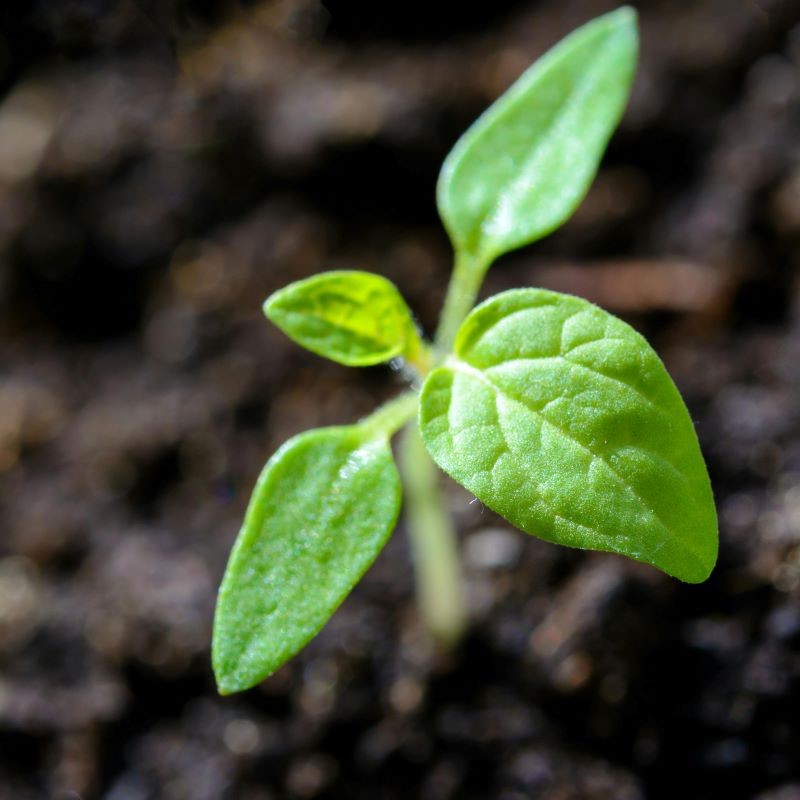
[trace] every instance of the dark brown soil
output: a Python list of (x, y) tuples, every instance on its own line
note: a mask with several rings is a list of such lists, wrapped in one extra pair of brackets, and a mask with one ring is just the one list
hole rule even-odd
[(787, 800), (800, 798), (800, 4), (797, 0), (642, 1), (643, 59), (631, 107), (587, 202), (563, 231), (495, 266), (484, 291), (537, 284), (579, 293), (622, 315), (650, 336), (688, 400), (710, 465), (721, 522), (721, 560), (709, 583), (693, 588), (621, 558), (559, 549), (512, 530), (452, 484), (448, 495), (462, 535), (474, 624), (457, 652), (437, 653), (422, 630), (414, 606), (412, 569), (403, 525), (367, 577), (308, 649), (258, 689), (226, 699), (215, 695), (208, 654), (215, 591), (255, 477), (268, 456), (289, 435), (313, 426), (354, 420), (398, 388), (387, 369), (347, 370), (299, 350), (262, 318), (261, 300), (288, 281), (334, 267), (372, 268), (396, 281), (430, 332), (447, 282), (450, 254), (432, 200), (438, 165), (460, 132), (534, 57), (572, 28), (613, 5), (603, 0), (501, 0), (487, 4), (289, 0), (244, 4), (228, 0), (39, 0), (0, 7), (0, 800), (44, 798), (130, 800), (304, 799)]

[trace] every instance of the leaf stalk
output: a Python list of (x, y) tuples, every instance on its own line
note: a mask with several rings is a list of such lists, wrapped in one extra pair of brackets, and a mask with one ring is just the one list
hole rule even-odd
[(457, 252), (453, 271), (435, 337), (435, 346), (442, 356), (451, 352), (460, 325), (474, 306), (487, 271), (491, 262), (464, 252)]

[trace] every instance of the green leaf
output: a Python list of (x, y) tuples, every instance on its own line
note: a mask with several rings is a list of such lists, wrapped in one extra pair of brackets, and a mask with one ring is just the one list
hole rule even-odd
[(480, 305), (467, 317), (456, 338), (454, 357), (429, 375), (421, 391), (420, 424), (426, 446), (438, 465), (489, 507), (526, 532), (559, 544), (619, 553), (653, 565), (687, 582), (701, 582), (709, 576), (717, 557), (717, 523), (711, 487), (691, 419), (678, 392), (657, 355), (633, 328), (584, 300), (544, 290), (522, 289), (505, 292)]
[(635, 10), (625, 7), (582, 26), (536, 62), (465, 133), (444, 162), (437, 189), (439, 211), (457, 252), (468, 254), (485, 266), (502, 254), (543, 237), (567, 221), (587, 191), (609, 139), (624, 110), (635, 69), (638, 48)]
[(421, 345), (409, 309), (396, 288), (390, 281), (376, 274), (358, 271), (331, 271), (293, 283), (272, 295), (264, 304), (265, 315), (294, 341), (319, 355), (348, 366), (364, 366), (377, 364), (402, 355), (413, 358)]
[(317, 429), (292, 438), (270, 459), (257, 483), (242, 528), (230, 558), (219, 594), (215, 620), (212, 659), (219, 690), (223, 695), (247, 689), (271, 674), (316, 635), (381, 551), (397, 520), (401, 494), (400, 483), (387, 437), (359, 425)]

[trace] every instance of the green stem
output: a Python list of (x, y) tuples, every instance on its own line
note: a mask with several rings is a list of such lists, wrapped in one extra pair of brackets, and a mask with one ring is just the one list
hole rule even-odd
[[(405, 515), (415, 562), (418, 600), (423, 620), (428, 628), (441, 643), (451, 646), (461, 637), (467, 621), (466, 602), (455, 528), (441, 496), (439, 472), (424, 446), (417, 425), (407, 426), (400, 443), (399, 458), (405, 494)], [(458, 328), (474, 306), (489, 263), (472, 256), (457, 254), (453, 272), (435, 339), (435, 347), (440, 357), (451, 351)], [(390, 435), (412, 418), (418, 405), (418, 397), (413, 393), (407, 393), (384, 405), (361, 423), (369, 430)], [(431, 366), (432, 354), (422, 345), (417, 349), (411, 347), (405, 355), (410, 365), (424, 376)]]
[(408, 391), (383, 404), (371, 414), (360, 421), (360, 426), (371, 434), (391, 437), (414, 417), (418, 409), (419, 397), (416, 391)]
[(414, 376), (412, 383), (419, 384), (430, 371), (433, 363), (434, 357), (431, 347), (417, 335), (407, 348), (402, 357), (406, 365), (412, 372)]
[(489, 264), (483, 260), (467, 254), (457, 253), (452, 276), (447, 292), (435, 338), (435, 344), (440, 353), (450, 353), (457, 331), (464, 319), (474, 306)]
[(458, 640), (466, 624), (465, 595), (455, 532), (452, 520), (447, 512), (441, 495), (438, 470), (425, 449), (417, 425), (412, 423), (403, 433), (400, 444), (400, 465), (405, 493), (405, 514), (416, 568), (417, 594), (422, 616), (428, 628), (441, 643), (451, 646)]

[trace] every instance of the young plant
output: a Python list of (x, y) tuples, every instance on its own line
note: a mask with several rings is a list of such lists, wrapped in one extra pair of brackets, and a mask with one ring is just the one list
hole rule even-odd
[[(717, 522), (710, 483), (689, 413), (662, 363), (643, 337), (622, 321), (578, 297), (532, 288), (505, 291), (472, 308), (488, 267), (498, 256), (543, 237), (568, 219), (588, 189), (609, 138), (625, 107), (638, 56), (635, 11), (624, 7), (581, 27), (539, 60), (464, 135), (444, 162), (438, 185), (438, 208), (455, 249), (455, 267), (434, 344), (424, 343), (398, 290), (382, 276), (353, 271), (328, 272), (290, 285), (266, 300), (265, 314), (298, 344), (346, 366), (364, 366), (402, 358), (413, 378), (409, 390), (356, 424), (311, 430), (291, 439), (270, 459), (258, 481), (220, 589), (214, 629), (213, 666), (222, 694), (248, 689), (272, 673), (316, 635), (378, 555), (396, 524), (404, 488), (423, 613), (435, 635), (453, 641), (464, 626), (464, 606), (452, 525), (440, 499), (432, 461), (486, 505), (523, 531), (554, 543), (627, 555), (692, 584), (706, 580), (717, 559)], [(403, 481), (395, 465), (389, 439), (405, 427), (400, 454)]]

